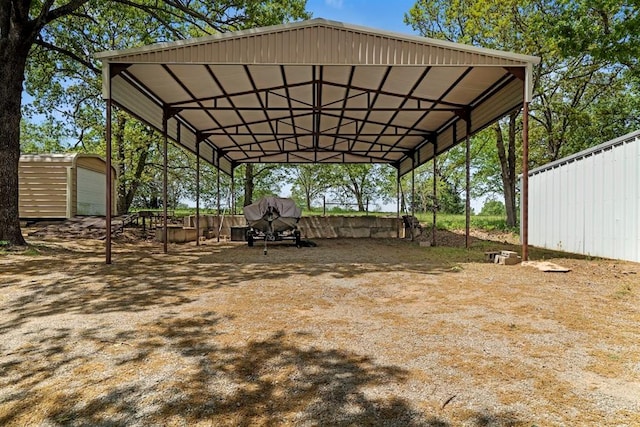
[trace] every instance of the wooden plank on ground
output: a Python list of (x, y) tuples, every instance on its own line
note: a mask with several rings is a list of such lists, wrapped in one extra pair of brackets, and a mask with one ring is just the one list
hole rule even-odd
[(546, 261), (523, 261), (522, 265), (536, 268), (544, 272), (562, 272), (564, 273), (572, 271), (568, 268), (564, 267), (557, 264)]

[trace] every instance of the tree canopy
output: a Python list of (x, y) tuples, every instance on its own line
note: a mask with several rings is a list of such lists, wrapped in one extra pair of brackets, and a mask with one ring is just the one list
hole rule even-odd
[[(34, 100), (25, 113), (42, 115), (50, 127), (77, 146), (89, 147), (95, 152), (103, 140), (102, 110), (99, 93), (99, 67), (92, 54), (101, 50), (129, 48), (152, 42), (177, 40), (201, 35), (279, 23), (291, 20), (308, 18), (305, 0), (195, 0), (187, 2), (179, 0), (165, 0), (161, 2), (150, 0), (70, 0), (66, 1), (40, 0), (8, 0), (2, 2), (0, 8), (0, 199), (4, 201), (0, 206), (0, 239), (15, 244), (25, 244), (20, 230), (18, 206), (18, 165), (20, 150), (23, 84)], [(121, 134), (125, 135), (126, 119)]]
[[(635, 129), (640, 125), (639, 114), (637, 69), (639, 26), (638, 4), (632, 0), (607, 0), (596, 2), (585, 0), (463, 0), (451, 2), (444, 0), (418, 0), (405, 16), (405, 22), (425, 36), (538, 56), (542, 60), (534, 70), (534, 95), (530, 108), (530, 166), (537, 166), (611, 139)], [(516, 181), (522, 167), (516, 156), (521, 152), (521, 116), (516, 112), (476, 136), (472, 145), (480, 143), (496, 153), (473, 157), (473, 169), (488, 183), (500, 183), (505, 201), (508, 224), (514, 227), (516, 218)], [(488, 194), (495, 192), (495, 185), (481, 185)]]

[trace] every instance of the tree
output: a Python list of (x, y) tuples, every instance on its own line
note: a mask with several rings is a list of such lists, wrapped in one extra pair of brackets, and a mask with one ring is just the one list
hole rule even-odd
[[(453, 214), (460, 214), (464, 213), (465, 206), (464, 199), (461, 197), (460, 192), (450, 181), (436, 178), (436, 194), (434, 199), (433, 190), (433, 175), (427, 167), (425, 170), (418, 170), (416, 173), (413, 191), (407, 190), (407, 197), (409, 201), (409, 206), (413, 205), (413, 211), (421, 213), (433, 212), (434, 209), (438, 212)], [(403, 188), (411, 187), (411, 184), (404, 182)]]
[[(542, 61), (534, 69), (534, 98), (531, 105), (530, 148), (532, 165), (545, 163), (567, 154), (578, 145), (586, 145), (578, 141), (586, 121), (601, 129), (607, 129), (606, 120), (619, 121), (610, 115), (605, 118), (594, 113), (594, 105), (622, 105), (619, 99), (625, 85), (619, 58), (605, 54), (591, 54), (583, 48), (562, 50), (556, 39), (560, 28), (578, 30), (570, 23), (578, 3), (583, 8), (594, 4), (585, 0), (581, 2), (545, 0), (472, 1), (418, 0), (404, 20), (423, 35), (480, 46), (540, 56)], [(516, 217), (515, 192), (519, 163), (516, 158), (520, 142), (517, 136), (522, 122), (517, 111), (493, 127), (493, 137), (499, 157), (508, 224), (514, 226)], [(602, 22), (612, 22), (614, 15), (616, 22), (627, 13), (625, 1), (605, 0), (608, 9)], [(617, 25), (616, 34), (624, 40), (637, 40), (637, 32), (631, 35), (629, 26)], [(621, 112), (621, 121), (629, 109), (615, 107), (612, 112)], [(587, 28), (584, 21), (576, 28)], [(638, 49), (636, 43), (631, 49)]]
[(59, 123), (50, 121), (45, 121), (37, 124), (21, 121), (21, 153), (26, 154), (49, 153), (61, 153), (65, 151), (65, 147), (61, 143), (65, 137), (65, 133)]
[(283, 181), (284, 175), (284, 171), (281, 165), (277, 164), (258, 164), (248, 163), (243, 166), (244, 172), (244, 191), (243, 206), (247, 206), (251, 204), (256, 200), (262, 197), (277, 194), (280, 190), (280, 185)]
[(312, 210), (312, 203), (331, 186), (331, 180), (333, 165), (311, 164), (294, 165), (291, 169), (292, 175), (292, 194), (293, 198), (302, 201), (308, 210)]
[[(138, 35), (139, 39), (149, 33), (148, 29), (161, 29), (164, 35), (173, 40), (199, 35), (283, 22), (290, 19), (307, 18), (308, 14), (304, 11), (306, 0), (197, 0), (186, 2), (179, 0), (166, 0), (162, 2), (147, 0), (112, 0), (108, 1), (70, 0), (65, 2), (49, 0), (3, 0), (0, 7), (0, 201), (0, 239), (19, 246), (25, 243), (20, 230), (18, 206), (18, 165), (20, 153), (20, 131), (22, 91), (28, 59), (41, 53), (52, 53), (57, 59), (71, 58), (73, 64), (81, 64), (84, 72), (94, 69), (91, 47), (95, 45), (95, 41), (108, 38), (108, 31), (93, 34), (83, 29), (84, 25), (99, 21), (101, 15), (111, 16), (108, 12), (127, 6), (123, 10), (142, 14), (142, 21), (137, 15), (131, 19), (109, 22), (106, 27), (126, 28), (139, 22), (144, 28)], [(50, 65), (54, 75), (59, 70), (55, 63)], [(61, 83), (56, 91), (67, 92)], [(92, 114), (83, 117), (100, 117)]]
[[(478, 2), (464, 1), (451, 3), (443, 0), (423, 0), (417, 2), (405, 17), (405, 21), (426, 36), (445, 39), (449, 41), (472, 44), (499, 49), (515, 49), (529, 53), (535, 49), (525, 50), (534, 42), (527, 31), (523, 29), (523, 17), (527, 12), (527, 5), (512, 1), (503, 2), (491, 1)], [(504, 132), (500, 124), (494, 126), (495, 137), (493, 139), (499, 156), (504, 197), (511, 209), (507, 209), (508, 220), (516, 221), (515, 198), (516, 174), (515, 155), (517, 141), (515, 131), (517, 114), (510, 114), (508, 124), (507, 138), (504, 137)]]
[(331, 183), (332, 189), (338, 198), (346, 203), (349, 200), (355, 200), (358, 207), (358, 211), (365, 212), (367, 201), (380, 197), (384, 199), (387, 197), (382, 190), (384, 183), (390, 180), (389, 176), (395, 172), (390, 168), (383, 165), (359, 164), (341, 164), (332, 169)]
[(505, 205), (501, 201), (495, 200), (487, 200), (483, 205), (479, 215), (484, 216), (501, 216), (505, 215)]
[(517, 177), (516, 148), (517, 134), (516, 130), (517, 124), (518, 112), (513, 112), (508, 116), (507, 139), (503, 134), (503, 128), (498, 121), (494, 126), (495, 136), (497, 151), (501, 167), (501, 171), (500, 175), (505, 203), (506, 224), (510, 227), (515, 227), (517, 223), (516, 190)]
[[(128, 213), (138, 192), (144, 185), (154, 181), (161, 183), (162, 168), (148, 168), (149, 164), (153, 162), (161, 163), (162, 144), (163, 142), (158, 134), (136, 121), (130, 119), (123, 111), (118, 111), (114, 114), (115, 120), (114, 130), (112, 139), (114, 143), (116, 160), (115, 164), (118, 172), (117, 203), (119, 214)], [(162, 188), (160, 184), (154, 188)]]
[(563, 0), (561, 3), (564, 7), (556, 25), (552, 29), (556, 41), (565, 56), (571, 56), (586, 53), (593, 57), (624, 65), (636, 76), (640, 75), (638, 64), (640, 57), (640, 4), (635, 0), (602, 0), (595, 2), (591, 0)]

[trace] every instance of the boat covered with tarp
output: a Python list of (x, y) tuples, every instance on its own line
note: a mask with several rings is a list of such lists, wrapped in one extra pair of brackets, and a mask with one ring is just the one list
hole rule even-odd
[(247, 239), (249, 246), (253, 246), (254, 240), (263, 238), (270, 241), (291, 239), (296, 241), (296, 245), (300, 246), (300, 232), (297, 227), (298, 222), (302, 215), (301, 209), (296, 205), (295, 201), (289, 198), (271, 197), (264, 197), (258, 201), (243, 208), (244, 214), (248, 224)]

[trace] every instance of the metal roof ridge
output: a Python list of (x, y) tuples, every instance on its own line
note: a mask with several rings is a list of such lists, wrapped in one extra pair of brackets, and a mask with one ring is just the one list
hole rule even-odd
[(472, 53), (477, 53), (536, 64), (540, 62), (540, 57), (458, 43), (415, 35), (396, 32), (320, 18), (315, 18), (308, 20), (291, 22), (269, 26), (214, 34), (206, 36), (169, 42), (163, 42), (127, 49), (97, 52), (94, 56), (98, 59), (108, 59), (120, 56), (158, 51), (180, 47), (188, 47), (197, 45), (253, 35), (261, 35), (289, 30), (322, 26), (328, 28), (341, 29), (399, 40), (403, 40), (417, 43)]
[(539, 63), (541, 59), (540, 57), (529, 55), (476, 46), (444, 40), (421, 36), (416, 34), (409, 34), (363, 26), (336, 21), (320, 19), (331, 26), (338, 28), (340, 27), (374, 35), (381, 35), (396, 39), (399, 39), (416, 42), (426, 45), (433, 45), (449, 49), (465, 51), (472, 53), (479, 53), (496, 56), (505, 57), (512, 59), (518, 59), (527, 62)]
[(602, 151), (612, 146), (620, 144), (632, 139), (640, 137), (640, 128), (639, 130), (633, 131), (629, 133), (600, 144), (562, 158), (538, 167), (529, 171), (529, 176), (531, 176), (538, 173), (570, 162), (582, 158), (599, 151)]

